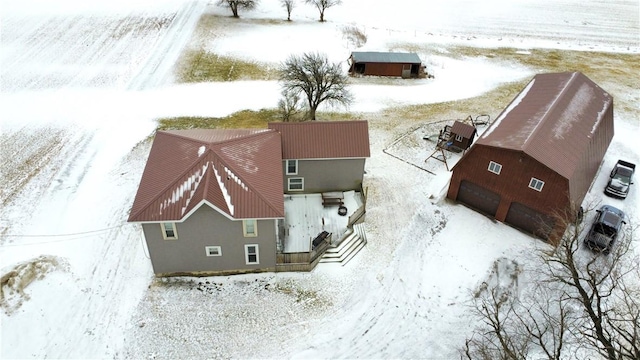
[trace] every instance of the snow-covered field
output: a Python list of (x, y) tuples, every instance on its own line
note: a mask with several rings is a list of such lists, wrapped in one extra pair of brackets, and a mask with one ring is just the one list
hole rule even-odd
[[(326, 10), (326, 23), (317, 23), (318, 11), (300, 3), (292, 14), (293, 23), (279, 22), (287, 15), (276, 0), (263, 0), (256, 10), (241, 14), (242, 20), (230, 20), (227, 10), (199, 0), (57, 0), (0, 0), (0, 274), (3, 278), (0, 348), (1, 358), (410, 358), (451, 359), (472, 329), (467, 304), (471, 292), (484, 280), (497, 259), (510, 258), (523, 263), (532, 250), (545, 245), (517, 231), (443, 199), (448, 179), (446, 170), (433, 164), (434, 176), (382, 152), (418, 124), (383, 112), (391, 106), (434, 103), (475, 97), (506, 83), (528, 79), (539, 70), (495, 59), (450, 57), (445, 55), (453, 46), (512, 47), (526, 54), (529, 48), (593, 51), (640, 54), (640, 4), (636, 1), (544, 0), (434, 1), (383, 1), (345, 0), (343, 5)], [(441, 55), (423, 59), (436, 79), (382, 82), (357, 79), (351, 87), (357, 100), (350, 109), (370, 121), (372, 155), (367, 164), (365, 182), (369, 195), (366, 227), (369, 243), (347, 266), (320, 264), (312, 273), (286, 273), (207, 278), (154, 279), (140, 227), (125, 223), (148, 152), (147, 138), (159, 117), (186, 116), (223, 116), (242, 109), (274, 108), (280, 94), (276, 81), (241, 81), (229, 83), (174, 84), (172, 70), (184, 47), (189, 45), (201, 14), (218, 14), (221, 25), (210, 38), (199, 39), (209, 51), (276, 64), (294, 52), (325, 51), (333, 61), (344, 61), (353, 49), (342, 37), (343, 26), (358, 26), (369, 38), (363, 50), (387, 50), (403, 44), (440, 49)], [(635, 89), (610, 83), (600, 84), (616, 98), (616, 134), (587, 201), (611, 203), (628, 211), (633, 225), (639, 223), (637, 187), (626, 201), (604, 199), (601, 194), (608, 170), (619, 157), (639, 163), (640, 151), (634, 143), (640, 135), (640, 74), (629, 74), (637, 78)], [(393, 145), (395, 153), (418, 163), (427, 153), (417, 134)], [(487, 110), (494, 118), (506, 104), (487, 104)]]

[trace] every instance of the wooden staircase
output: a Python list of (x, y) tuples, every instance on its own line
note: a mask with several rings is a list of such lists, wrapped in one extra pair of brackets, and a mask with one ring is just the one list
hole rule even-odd
[(325, 252), (320, 260), (320, 263), (338, 263), (344, 266), (366, 245), (366, 235), (364, 231), (364, 227), (362, 223), (358, 224), (354, 224), (351, 232), (347, 234), (338, 246), (328, 248)]

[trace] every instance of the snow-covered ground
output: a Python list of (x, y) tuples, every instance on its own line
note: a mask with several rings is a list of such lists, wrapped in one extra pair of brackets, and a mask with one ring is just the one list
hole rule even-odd
[[(381, 111), (396, 105), (438, 103), (477, 96), (501, 84), (530, 78), (537, 70), (495, 59), (443, 56), (451, 46), (512, 47), (523, 51), (535, 47), (639, 54), (640, 50), (638, 1), (533, 0), (447, 1), (385, 1), (345, 0), (343, 5), (326, 10), (326, 23), (317, 23), (318, 11), (301, 3), (293, 10), (291, 23), (277, 22), (287, 15), (276, 0), (263, 0), (257, 9), (232, 22), (226, 10), (198, 0), (56, 0), (0, 0), (0, 170), (0, 274), (3, 278), (0, 348), (1, 358), (266, 358), (453, 358), (471, 329), (467, 303), (471, 291), (486, 277), (497, 258), (524, 259), (534, 249), (545, 245), (511, 228), (443, 199), (449, 174), (441, 167), (434, 176), (381, 151), (419, 124), (387, 115)], [(334, 61), (344, 61), (353, 47), (341, 37), (343, 26), (359, 26), (368, 36), (364, 50), (387, 50), (401, 44), (438, 48), (441, 54), (423, 59), (436, 78), (406, 82), (354, 81), (355, 104), (349, 109), (370, 120), (372, 155), (366, 166), (369, 195), (366, 227), (369, 243), (347, 266), (320, 264), (312, 273), (285, 273), (155, 281), (140, 228), (125, 222), (148, 152), (147, 138), (159, 117), (184, 116), (223, 116), (238, 110), (275, 107), (280, 93), (276, 81), (246, 81), (182, 85), (173, 83), (172, 68), (191, 36), (202, 13), (218, 15), (222, 25), (204, 45), (216, 53), (275, 63), (296, 52), (323, 51)], [(613, 87), (624, 111), (616, 112), (616, 134), (602, 168), (609, 169), (619, 157), (640, 163), (640, 153), (634, 142), (640, 134), (639, 89)], [(639, 221), (637, 187), (626, 201), (601, 198), (607, 172), (601, 170), (587, 201), (612, 203), (626, 210), (635, 224)], [(392, 150), (419, 161), (428, 152), (409, 135)], [(492, 117), (508, 104), (489, 104)]]

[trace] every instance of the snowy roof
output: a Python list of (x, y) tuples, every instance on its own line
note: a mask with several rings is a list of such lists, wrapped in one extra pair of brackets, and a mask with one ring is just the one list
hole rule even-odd
[(284, 216), (281, 146), (280, 135), (275, 131), (266, 129), (256, 130), (223, 130), (202, 129), (190, 130), (159, 131), (156, 136), (131, 210), (129, 221), (143, 222), (160, 221), (182, 221), (193, 211), (205, 203), (232, 218), (238, 219), (249, 218), (280, 218)]
[(366, 158), (370, 156), (370, 149), (368, 127), (367, 121), (360, 120), (352, 121), (311, 121), (295, 123), (269, 123), (268, 127), (279, 132), (282, 137), (282, 159), (325, 159), (348, 158)]
[(415, 53), (407, 53), (385, 52), (352, 52), (352, 58), (354, 63), (368, 62), (375, 63), (421, 63), (419, 56)]
[(531, 81), (481, 136), (475, 144), (522, 151), (564, 177), (571, 178), (575, 171), (595, 132), (606, 113), (613, 105), (613, 98), (596, 84), (580, 72), (537, 74)]

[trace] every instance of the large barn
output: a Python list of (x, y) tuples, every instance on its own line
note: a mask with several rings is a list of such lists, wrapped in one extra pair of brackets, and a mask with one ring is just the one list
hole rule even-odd
[(487, 129), (454, 167), (448, 197), (548, 241), (556, 244), (566, 229), (564, 219), (577, 213), (600, 166), (614, 133), (613, 114), (613, 97), (580, 72), (537, 74), (523, 90)]
[(353, 76), (358, 75), (383, 76), (409, 78), (423, 78), (427, 76), (425, 68), (417, 54), (413, 53), (379, 52), (352, 52), (349, 61), (349, 74)]

